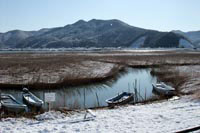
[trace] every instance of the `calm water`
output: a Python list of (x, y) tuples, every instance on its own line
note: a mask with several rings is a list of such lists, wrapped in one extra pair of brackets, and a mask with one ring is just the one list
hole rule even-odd
[[(102, 83), (97, 85), (90, 85), (79, 87), (64, 88), (55, 90), (31, 90), (31, 92), (41, 99), (44, 100), (44, 94), (50, 92), (54, 92), (56, 95), (56, 101), (51, 104), (51, 107), (55, 109), (61, 107), (66, 107), (70, 109), (79, 108), (89, 108), (101, 106), (107, 106), (105, 100), (118, 94), (124, 91), (133, 92), (134, 92), (134, 87), (137, 86), (137, 90), (140, 95), (138, 98), (141, 101), (146, 98), (147, 99), (151, 98), (155, 95), (152, 94), (152, 83), (156, 83), (157, 79), (150, 74), (150, 69), (136, 69), (128, 68), (126, 73), (120, 74), (116, 80), (111, 82)], [(1, 90), (2, 93), (7, 93), (11, 94), (18, 100), (22, 102), (22, 92), (18, 90)], [(48, 106), (46, 102), (43, 107), (44, 109), (48, 109)], [(98, 105), (97, 95), (99, 100), (99, 104)]]

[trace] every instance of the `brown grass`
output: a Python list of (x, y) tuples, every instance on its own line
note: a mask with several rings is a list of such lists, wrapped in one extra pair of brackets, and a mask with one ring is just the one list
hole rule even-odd
[(191, 95), (195, 99), (200, 99), (200, 78), (200, 66), (198, 65), (193, 65), (189, 66), (174, 66), (162, 67), (154, 69), (153, 69), (151, 73), (159, 78), (160, 81), (162, 81), (166, 82), (176, 88), (178, 94)]
[(180, 71), (175, 68), (177, 67), (167, 66), (162, 66), (164, 67), (160, 67), (158, 68), (152, 69), (151, 74), (155, 76), (157, 76), (159, 82), (160, 81), (165, 82), (175, 88), (178, 94), (182, 93), (181, 92), (181, 88), (184, 83), (189, 79), (187, 74), (180, 73)]
[[(161, 51), (147, 52), (137, 52), (115, 51), (109, 51), (107, 52), (75, 52), (53, 53), (28, 53), (6, 54), (0, 54), (0, 88), (20, 88), (23, 86), (27, 86), (33, 88), (45, 88), (49, 87), (56, 88), (62, 86), (74, 86), (78, 85), (87, 84), (104, 81), (115, 76), (123, 67), (121, 66), (128, 66), (141, 68), (152, 67), (161, 67), (167, 65), (173, 66), (178, 65), (194, 65), (200, 64), (200, 53), (192, 52)], [(96, 73), (96, 71), (102, 69), (102, 72)], [(109, 70), (103, 68), (107, 67)]]

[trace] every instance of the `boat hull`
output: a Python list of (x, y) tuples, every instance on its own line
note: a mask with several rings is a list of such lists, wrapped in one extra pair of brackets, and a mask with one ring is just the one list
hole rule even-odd
[(5, 111), (18, 113), (27, 111), (26, 110), (26, 106), (12, 105), (6, 105), (2, 104), (2, 109)]
[(163, 87), (154, 85), (155, 84), (152, 84), (153, 88), (153, 91), (159, 95), (164, 96), (172, 96), (176, 95), (176, 94), (175, 90), (169, 90)]
[(106, 101), (108, 105), (108, 106), (112, 106), (119, 105), (127, 104), (134, 100), (134, 95), (135, 94), (131, 93), (124, 92), (114, 97), (107, 100)]
[(14, 112), (16, 113), (25, 112), (27, 107), (26, 105), (22, 104), (16, 100), (13, 96), (6, 94), (2, 95), (1, 96), (1, 106), (4, 111), (9, 112)]
[(29, 106), (40, 108), (43, 104), (44, 102), (37, 97), (33, 94), (29, 92), (25, 92), (27, 93), (23, 93), (23, 99), (24, 103), (28, 105)]

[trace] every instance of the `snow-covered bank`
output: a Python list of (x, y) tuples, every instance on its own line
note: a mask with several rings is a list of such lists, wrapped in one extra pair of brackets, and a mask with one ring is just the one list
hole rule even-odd
[(15, 132), (40, 132), (44, 133), (51, 132), (55, 133), (56, 132), (109, 132), (169, 132), (176, 131), (200, 125), (200, 102), (192, 101), (185, 97), (181, 98), (182, 99), (171, 101), (173, 100), (149, 104), (147, 105), (139, 105), (133, 106), (121, 107), (114, 109), (108, 109), (96, 110), (94, 111), (97, 116), (94, 120), (82, 122), (73, 122), (78, 120), (82, 120), (84, 116), (84, 112), (80, 113), (76, 113), (73, 115), (67, 116), (61, 113), (57, 112), (48, 112), (37, 117), (38, 120), (34, 120), (23, 118), (11, 118), (3, 119), (0, 123), (0, 133)]

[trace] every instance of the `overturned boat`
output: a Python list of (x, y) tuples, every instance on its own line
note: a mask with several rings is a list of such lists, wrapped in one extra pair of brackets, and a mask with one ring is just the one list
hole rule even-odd
[(125, 104), (129, 103), (134, 100), (134, 94), (132, 93), (126, 92), (122, 92), (122, 93), (112, 98), (106, 100), (106, 104), (107, 102), (108, 106), (112, 106)]
[(172, 87), (165, 84), (166, 83), (160, 82), (162, 83), (152, 84), (153, 88), (153, 91), (158, 94), (164, 96), (172, 96), (176, 95), (176, 93), (175, 88), (172, 88)]
[(22, 93), (24, 103), (28, 104), (27, 105), (39, 108), (44, 104), (44, 102), (33, 94), (26, 88), (23, 89), (23, 95)]
[(0, 98), (1, 103), (1, 107), (4, 111), (9, 112), (13, 112), (17, 113), (26, 111), (27, 106), (26, 105), (21, 103), (15, 99), (12, 95), (6, 94), (1, 94), (0, 96), (1, 100)]

